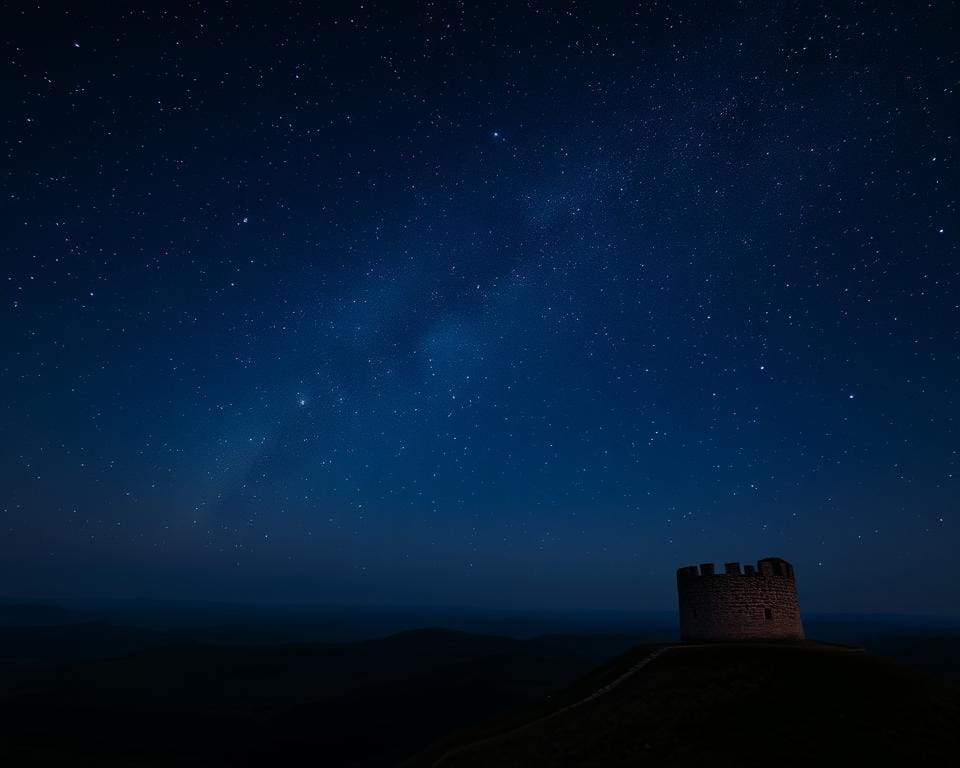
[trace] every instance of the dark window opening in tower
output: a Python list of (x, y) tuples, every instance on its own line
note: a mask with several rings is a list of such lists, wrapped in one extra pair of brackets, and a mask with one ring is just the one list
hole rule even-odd
[(765, 608), (764, 610), (765, 620), (769, 621), (773, 619), (773, 615), (772, 610), (771, 608)]

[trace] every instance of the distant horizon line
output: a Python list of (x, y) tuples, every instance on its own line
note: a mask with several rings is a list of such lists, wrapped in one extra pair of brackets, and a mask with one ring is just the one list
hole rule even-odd
[[(652, 617), (669, 617), (672, 623), (677, 621), (677, 608), (607, 608), (505, 607), (442, 603), (432, 604), (296, 602), (270, 602), (266, 601), (167, 597), (140, 597), (120, 596), (106, 597), (24, 596), (0, 595), (0, 607), (37, 606), (69, 608), (71, 604), (129, 605), (183, 607), (214, 607), (234, 609), (251, 609), (346, 612), (419, 613), (440, 613), (537, 617), (541, 616)], [(849, 617), (878, 620), (893, 619), (917, 621), (930, 620), (960, 622), (960, 614), (917, 613), (897, 611), (816, 610), (802, 612), (803, 621)]]

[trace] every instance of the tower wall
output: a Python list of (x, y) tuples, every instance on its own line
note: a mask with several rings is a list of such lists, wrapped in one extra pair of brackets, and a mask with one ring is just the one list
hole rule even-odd
[(790, 563), (779, 558), (766, 558), (759, 561), (756, 567), (747, 564), (741, 572), (740, 563), (725, 563), (725, 573), (716, 573), (712, 563), (680, 568), (677, 572), (677, 579), (680, 615), (681, 639), (685, 642), (762, 639), (803, 639), (804, 633), (796, 593), (794, 569)]

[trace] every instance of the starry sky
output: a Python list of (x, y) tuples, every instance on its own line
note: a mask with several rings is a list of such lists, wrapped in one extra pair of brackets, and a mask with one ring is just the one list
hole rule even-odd
[(956, 613), (960, 579), (953, 563), (960, 532), (960, 288), (956, 7), (931, 3), (245, 2), (6, 4), (0, 26), (0, 267), (0, 593), (17, 596), (119, 596), (246, 601), (630, 610), (674, 608), (678, 565), (783, 556), (795, 564), (804, 610)]

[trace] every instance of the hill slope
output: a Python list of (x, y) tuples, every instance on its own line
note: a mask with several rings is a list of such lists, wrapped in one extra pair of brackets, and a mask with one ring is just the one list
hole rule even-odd
[[(629, 672), (656, 648), (637, 648), (561, 695), (551, 707), (528, 711), (525, 720), (503, 721), (497, 727), (467, 733), (438, 745), (408, 765), (447, 768), (581, 766), (655, 766), (757, 765), (773, 761), (782, 766), (819, 764), (844, 760), (863, 765), (869, 761), (951, 759), (960, 743), (955, 731), (960, 720), (960, 692), (865, 652), (811, 643), (781, 645), (737, 644), (667, 648), (634, 674)], [(584, 701), (585, 697), (620, 679), (609, 691)]]

